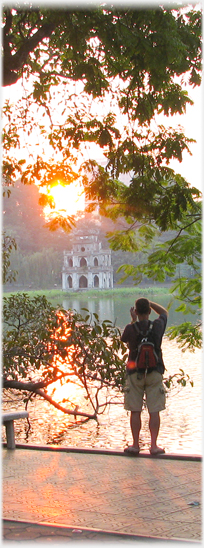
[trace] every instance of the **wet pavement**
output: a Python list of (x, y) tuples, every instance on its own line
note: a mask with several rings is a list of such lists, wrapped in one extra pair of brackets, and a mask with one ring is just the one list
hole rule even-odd
[(200, 458), (165, 455), (154, 457), (144, 454), (134, 457), (127, 456), (122, 452), (77, 450), (75, 449), (43, 448), (24, 446), (18, 446), (11, 452), (4, 447), (2, 451), (3, 479), (3, 542), (23, 541), (60, 543), (70, 541), (119, 542), (124, 544), (139, 541), (174, 541), (196, 543), (202, 543), (202, 482), (201, 475), (202, 463)]

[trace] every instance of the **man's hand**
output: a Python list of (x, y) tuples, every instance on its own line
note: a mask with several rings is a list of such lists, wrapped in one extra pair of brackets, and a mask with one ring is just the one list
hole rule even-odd
[(135, 307), (131, 307), (130, 310), (130, 314), (132, 318), (132, 320), (134, 323), (137, 319), (137, 315), (136, 312)]

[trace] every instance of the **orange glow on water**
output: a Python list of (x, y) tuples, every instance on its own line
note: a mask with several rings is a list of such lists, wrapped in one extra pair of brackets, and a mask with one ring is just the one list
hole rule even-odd
[[(76, 404), (76, 399), (81, 397), (81, 386), (78, 378), (75, 374), (74, 369), (74, 362), (76, 354), (76, 347), (72, 345), (68, 347), (66, 357), (62, 357), (56, 354), (52, 360), (52, 364), (55, 369), (56, 367), (56, 376), (60, 377), (61, 375), (65, 374), (65, 377), (54, 382), (47, 387), (47, 394), (51, 397), (53, 397), (55, 401), (59, 403), (64, 402), (68, 400), (71, 404)], [(63, 328), (63, 333), (60, 325), (53, 334), (53, 338), (56, 340), (66, 341), (70, 334), (71, 328), (67, 327)], [(63, 312), (58, 312), (58, 317), (60, 321), (60, 317), (61, 318), (66, 321)]]

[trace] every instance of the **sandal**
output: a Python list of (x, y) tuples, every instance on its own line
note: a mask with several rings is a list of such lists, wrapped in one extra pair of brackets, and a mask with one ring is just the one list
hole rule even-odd
[(163, 453), (165, 453), (165, 449), (160, 447), (158, 447), (154, 450), (149, 449), (151, 450), (149, 450), (151, 455), (165, 454)]
[(138, 455), (140, 450), (135, 448), (134, 446), (129, 446), (125, 448), (124, 451), (124, 452), (129, 454), (132, 455)]

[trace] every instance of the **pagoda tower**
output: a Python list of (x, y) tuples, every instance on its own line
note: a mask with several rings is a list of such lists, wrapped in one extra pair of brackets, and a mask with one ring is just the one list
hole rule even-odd
[(64, 251), (64, 257), (62, 273), (62, 290), (65, 291), (71, 290), (75, 291), (81, 289), (109, 289), (113, 288), (113, 268), (111, 262), (111, 250), (108, 248), (102, 248), (102, 244), (98, 239), (98, 234), (90, 234), (84, 235), (81, 233), (77, 233), (74, 238), (73, 247), (71, 251)]

